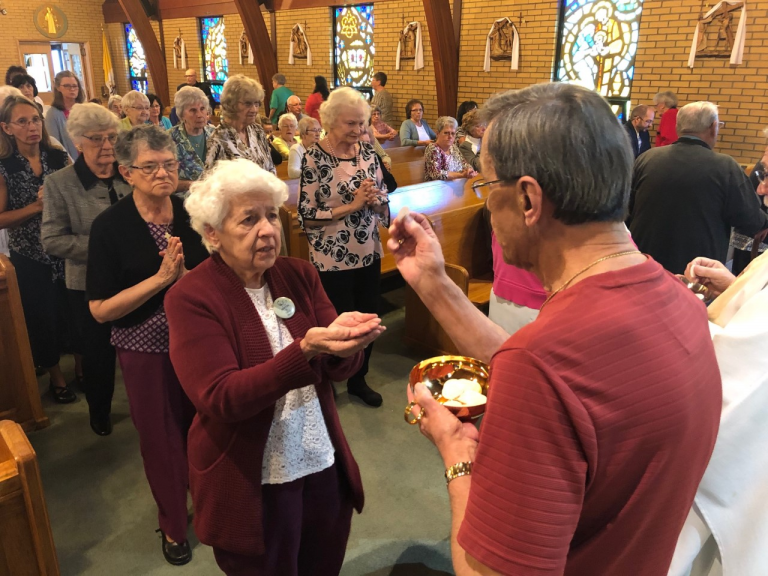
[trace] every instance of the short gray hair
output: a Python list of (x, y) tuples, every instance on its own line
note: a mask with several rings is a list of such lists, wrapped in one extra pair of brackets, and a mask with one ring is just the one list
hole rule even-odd
[(202, 90), (193, 86), (187, 85), (178, 90), (174, 97), (174, 104), (177, 116), (181, 119), (186, 109), (194, 104), (201, 103), (207, 107), (209, 106), (208, 98)]
[(84, 135), (89, 132), (98, 132), (108, 130), (117, 130), (119, 126), (119, 120), (113, 113), (99, 104), (92, 103), (74, 104), (71, 110), (66, 125), (67, 130), (70, 136), (75, 143), (79, 143)]
[(448, 116), (442, 116), (437, 119), (435, 126), (435, 132), (439, 134), (444, 129), (447, 127), (451, 127), (455, 130), (458, 126), (458, 122), (455, 118)]
[(238, 113), (237, 104), (250, 96), (256, 101), (263, 102), (265, 95), (264, 89), (259, 82), (242, 74), (237, 74), (229, 78), (224, 84), (221, 95), (221, 112), (225, 120), (231, 120), (237, 117)]
[(295, 125), (299, 125), (296, 117), (293, 113), (285, 113), (280, 116), (278, 122), (278, 128), (282, 128), (284, 124), (290, 122)]
[(133, 107), (138, 104), (142, 104), (148, 106), (150, 105), (148, 97), (144, 94), (135, 90), (131, 90), (123, 96), (122, 100), (122, 104), (123, 108), (128, 108)]
[(305, 116), (298, 122), (299, 134), (303, 136), (307, 134), (309, 129), (319, 125), (319, 123), (316, 119), (309, 116)]
[(676, 128), (678, 134), (695, 134), (705, 132), (714, 124), (718, 122), (718, 107), (713, 103), (705, 101), (701, 101), (688, 104), (680, 109), (677, 115)]
[(115, 147), (115, 155), (118, 162), (121, 166), (130, 166), (134, 164), (141, 148), (144, 147), (154, 151), (171, 151), (176, 158), (176, 147), (169, 133), (165, 130), (159, 127), (152, 125), (142, 125), (120, 132)]
[(107, 107), (109, 109), (116, 103), (120, 103), (121, 105), (122, 100), (122, 96), (118, 95), (113, 95), (109, 97)]
[(184, 204), (186, 210), (190, 217), (190, 225), (201, 237), (205, 246), (211, 253), (215, 249), (208, 243), (204, 229), (208, 226), (220, 231), (223, 223), (230, 210), (232, 199), (246, 194), (259, 193), (270, 194), (277, 208), (288, 199), (288, 186), (273, 174), (263, 169), (250, 160), (240, 158), (233, 160), (221, 160), (200, 180), (192, 184)]
[(322, 103), (319, 109), (322, 124), (327, 130), (331, 128), (344, 108), (351, 107), (357, 107), (365, 112), (365, 119), (366, 123), (370, 117), (370, 106), (363, 96), (360, 92), (350, 87), (341, 87), (332, 91), (326, 101)]
[[(595, 92), (576, 85), (561, 83), (537, 84), (521, 90), (504, 92), (489, 99), (482, 112), (490, 126), (485, 136), (488, 154), (498, 178), (505, 182), (513, 182), (523, 176), (530, 176), (538, 182), (545, 196), (554, 206), (554, 218), (569, 226), (590, 222), (623, 222), (626, 218), (634, 157), (625, 132), (606, 101)], [(561, 118), (569, 118), (564, 127)]]
[(677, 107), (678, 103), (678, 99), (674, 92), (670, 91), (663, 91), (656, 94), (653, 101), (654, 105), (662, 103), (668, 108), (673, 108)]
[(286, 83), (286, 78), (284, 74), (280, 73), (277, 73), (273, 75), (272, 80), (278, 84), (279, 85), (285, 85)]

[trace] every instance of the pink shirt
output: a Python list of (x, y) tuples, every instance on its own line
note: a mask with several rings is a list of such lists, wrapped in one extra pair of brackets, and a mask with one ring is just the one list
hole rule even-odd
[(494, 234), (492, 236), (493, 268), (494, 276), (493, 291), (496, 296), (526, 307), (537, 310), (541, 307), (546, 298), (547, 294), (538, 278), (531, 273), (511, 265), (505, 263), (503, 259), (502, 250)]

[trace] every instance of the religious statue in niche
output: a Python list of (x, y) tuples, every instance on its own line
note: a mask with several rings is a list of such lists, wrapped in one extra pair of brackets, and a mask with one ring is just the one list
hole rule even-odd
[(179, 30), (179, 35), (175, 39), (173, 44), (174, 64), (174, 69), (180, 69), (186, 70), (187, 66), (187, 56), (185, 42), (182, 36), (181, 30)]
[(300, 25), (296, 24), (293, 28), (291, 34), (291, 42), (293, 45), (293, 58), (307, 59), (308, 46), (305, 34)]
[(243, 30), (239, 39), (239, 62), (242, 66), (246, 61), (250, 64), (254, 64), (254, 58), (252, 49), (245, 30)]
[(511, 60), (515, 28), (511, 21), (507, 18), (495, 22), (488, 37), (490, 41), (490, 56), (492, 60), (500, 61), (505, 60)]
[[(736, 2), (732, 3), (722, 3), (699, 21), (697, 30), (698, 41), (696, 47), (696, 57), (729, 58), (734, 48), (735, 40), (734, 14), (745, 6), (743, 2)], [(744, 18), (742, 13), (740, 18)]]
[(418, 23), (412, 22), (400, 32), (400, 60), (413, 60), (416, 58), (417, 44), (417, 35)]

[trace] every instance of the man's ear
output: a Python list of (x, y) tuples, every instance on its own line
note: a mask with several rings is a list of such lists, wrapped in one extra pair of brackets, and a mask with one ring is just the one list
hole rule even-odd
[(535, 224), (540, 220), (544, 206), (543, 192), (538, 182), (533, 178), (529, 176), (524, 176), (518, 182), (518, 187), (526, 225), (531, 226)]

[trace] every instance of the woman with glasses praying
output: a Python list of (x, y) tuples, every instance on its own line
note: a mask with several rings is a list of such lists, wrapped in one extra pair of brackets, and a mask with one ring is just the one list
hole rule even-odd
[(134, 127), (143, 125), (149, 123), (150, 113), (150, 102), (146, 94), (133, 90), (124, 95), (121, 103), (125, 117), (120, 123), (120, 130), (130, 130)]
[(64, 261), (46, 253), (40, 241), (41, 215), (44, 201), (43, 184), (48, 175), (71, 164), (66, 152), (52, 146), (37, 105), (23, 96), (9, 96), (0, 107), (0, 229), (8, 228), (10, 233), (10, 258), (16, 270), (27, 329), (35, 365), (45, 368), (50, 376), (49, 386), (54, 400), (59, 403), (69, 403), (76, 400), (75, 394), (68, 387), (58, 362), (63, 343), (61, 335), (64, 330), (61, 313), (66, 306), (66, 292), (64, 284)]
[(298, 128), (301, 141), (292, 145), (289, 152), (288, 159), (288, 174), (289, 178), (299, 178), (301, 175), (301, 165), (304, 154), (308, 149), (319, 141), (322, 130), (319, 121), (311, 117), (305, 116), (298, 124)]
[(75, 159), (78, 155), (78, 151), (67, 130), (67, 121), (74, 105), (85, 102), (85, 96), (78, 78), (73, 72), (65, 70), (56, 74), (54, 81), (54, 98), (51, 106), (45, 114), (45, 122), (48, 133), (62, 143), (71, 158)]
[(116, 348), (129, 401), (131, 417), (138, 431), (145, 473), (157, 505), (163, 554), (170, 564), (183, 565), (192, 558), (187, 538), (187, 492), (188, 484), (186, 437), (195, 410), (181, 388), (169, 358), (169, 337), (164, 302), (166, 292), (180, 278), (208, 256), (200, 237), (191, 227), (181, 199), (173, 194), (177, 189), (179, 164), (176, 158), (176, 147), (168, 132), (154, 126), (143, 126), (121, 133), (115, 147), (120, 173), (133, 189), (132, 193), (100, 214), (94, 221), (89, 242), (86, 293), (91, 312), (98, 323), (112, 323), (111, 342)]
[(82, 380), (89, 407), (91, 429), (100, 436), (109, 435), (112, 429), (110, 418), (115, 372), (115, 353), (110, 343), (110, 327), (96, 322), (90, 313), (85, 297), (85, 275), (88, 256), (88, 242), (92, 223), (99, 214), (130, 192), (130, 188), (117, 171), (114, 152), (119, 122), (115, 115), (102, 106), (91, 103), (74, 105), (66, 126), (79, 153), (74, 164), (48, 177), (45, 182), (43, 211), (40, 237), (44, 250), (50, 255), (65, 259), (65, 282), (67, 287), (72, 326), (78, 340), (77, 346), (83, 357)]
[(221, 122), (209, 139), (206, 157), (206, 170), (211, 170), (219, 160), (230, 160), (238, 158), (245, 158), (254, 162), (265, 170), (276, 173), (270, 150), (270, 144), (259, 120), (259, 111), (265, 95), (263, 88), (258, 82), (241, 74), (229, 78), (224, 84), (221, 96)]

